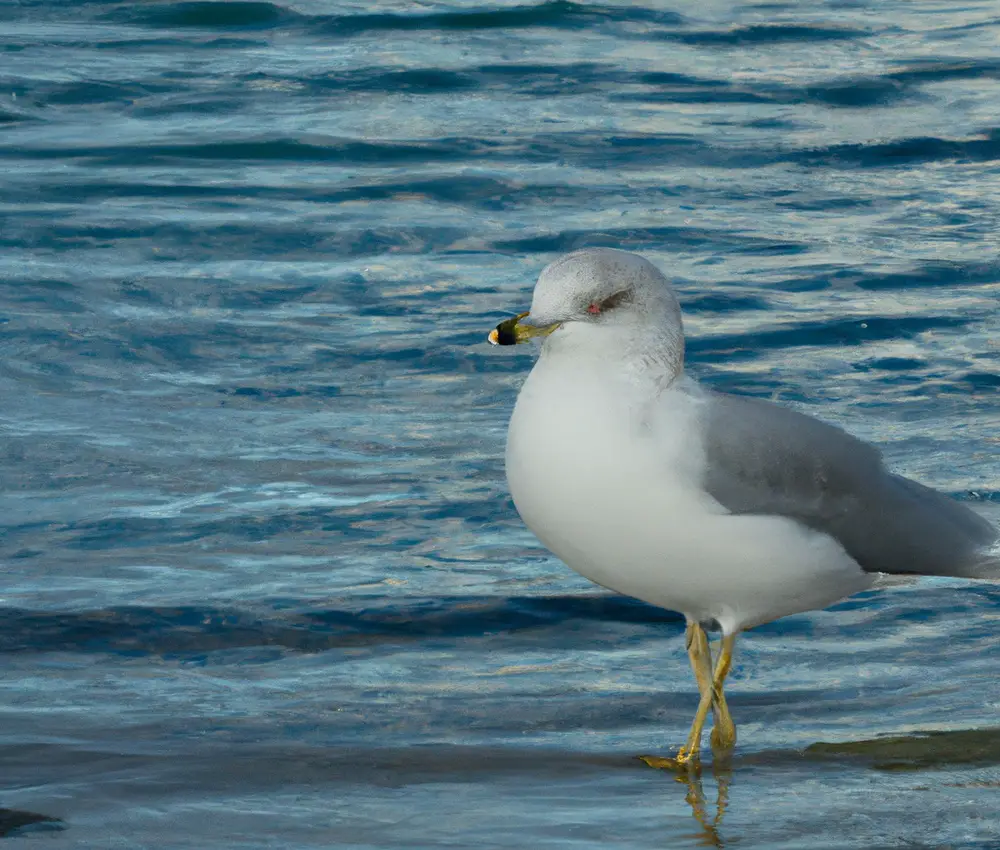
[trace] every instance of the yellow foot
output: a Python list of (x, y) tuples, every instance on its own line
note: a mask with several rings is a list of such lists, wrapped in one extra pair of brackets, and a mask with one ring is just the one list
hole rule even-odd
[(638, 757), (640, 761), (655, 769), (686, 773), (693, 772), (700, 773), (701, 765), (697, 754), (687, 754), (682, 750), (675, 758), (649, 755), (642, 755)]

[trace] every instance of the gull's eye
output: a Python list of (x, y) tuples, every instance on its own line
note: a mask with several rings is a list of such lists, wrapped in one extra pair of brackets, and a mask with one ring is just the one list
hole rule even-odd
[(600, 301), (591, 302), (587, 308), (587, 312), (593, 315), (598, 315), (629, 301), (631, 297), (631, 291), (626, 289), (618, 292)]

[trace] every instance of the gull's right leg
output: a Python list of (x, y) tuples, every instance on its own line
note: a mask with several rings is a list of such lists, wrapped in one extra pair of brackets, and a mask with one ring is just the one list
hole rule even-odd
[(727, 707), (723, 691), (724, 681), (730, 670), (732, 662), (732, 656), (736, 638), (735, 634), (723, 636), (717, 661), (711, 683), (711, 688), (713, 692), (714, 724), (711, 740), (713, 751), (727, 752), (734, 747), (736, 740), (736, 729)]

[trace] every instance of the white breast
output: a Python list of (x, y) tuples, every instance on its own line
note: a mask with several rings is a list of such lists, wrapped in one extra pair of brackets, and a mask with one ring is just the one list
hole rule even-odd
[(601, 369), (600, 363), (541, 357), (521, 391), (509, 427), (506, 461), (510, 490), (520, 515), (542, 543), (573, 569), (602, 586), (684, 614), (691, 620), (716, 619), (728, 633), (798, 611), (825, 606), (868, 585), (871, 581), (835, 540), (782, 517), (732, 516), (700, 488), (703, 452), (697, 425), (701, 398), (696, 386), (681, 379), (658, 395)]

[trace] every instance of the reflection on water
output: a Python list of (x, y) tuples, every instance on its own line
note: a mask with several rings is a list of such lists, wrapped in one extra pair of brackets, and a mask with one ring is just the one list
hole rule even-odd
[[(683, 798), (701, 831), (698, 840), (700, 846), (723, 847), (741, 844), (739, 829), (724, 830), (725, 817), (730, 807), (730, 797), (740, 781), (752, 782), (764, 771), (771, 770), (781, 775), (808, 762), (821, 762), (826, 769), (854, 772), (858, 765), (879, 771), (933, 771), (938, 774), (929, 785), (961, 789), (1000, 790), (1000, 775), (984, 779), (980, 773), (962, 779), (962, 768), (1000, 768), (1000, 728), (970, 730), (928, 731), (911, 735), (832, 743), (814, 743), (799, 751), (767, 751), (746, 755), (717, 755), (707, 763), (695, 761), (681, 767), (667, 758), (640, 757), (646, 764), (659, 769), (685, 788)], [(926, 781), (912, 788), (918, 791), (930, 788)], [(740, 812), (736, 811), (729, 820), (740, 819)]]
[(712, 760), (710, 767), (712, 782), (714, 786), (714, 802), (709, 802), (704, 789), (702, 765), (695, 763), (686, 765), (683, 769), (673, 771), (677, 782), (684, 785), (686, 790), (684, 800), (690, 806), (692, 815), (702, 831), (699, 844), (703, 846), (722, 847), (726, 846), (721, 831), (723, 821), (729, 802), (730, 787), (733, 777), (732, 767), (728, 759)]
[(974, 730), (928, 731), (906, 736), (889, 736), (868, 740), (833, 743), (815, 743), (805, 749), (806, 757), (823, 759), (832, 758), (857, 760), (879, 770), (896, 770), (911, 771), (950, 767), (1000, 767), (1000, 727)]

